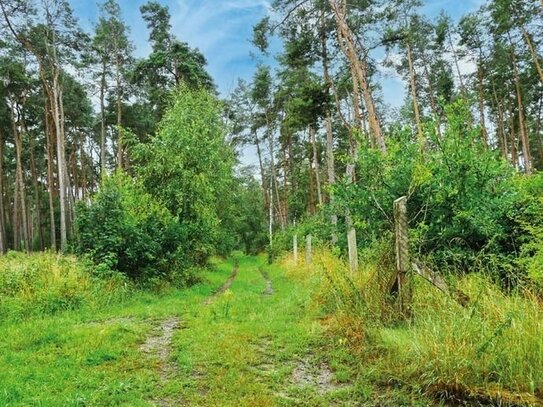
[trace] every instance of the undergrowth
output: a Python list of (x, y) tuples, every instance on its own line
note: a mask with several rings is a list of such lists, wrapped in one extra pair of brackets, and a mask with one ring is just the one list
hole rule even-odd
[(84, 261), (80, 260), (73, 256), (67, 256), (50, 253), (40, 253), (30, 254), (10, 252), (6, 255), (0, 257), (0, 321), (25, 318), (33, 316), (43, 316), (87, 306), (95, 307), (119, 301), (126, 297), (131, 291), (131, 284), (122, 276), (118, 273), (112, 273), (107, 276), (94, 276), (92, 266)]
[(363, 254), (359, 272), (351, 273), (343, 262), (328, 251), (322, 250), (316, 254), (312, 265), (302, 264), (295, 268), (292, 258), (285, 258), (282, 265), (292, 274), (299, 278), (317, 281), (314, 300), (328, 315), (329, 330), (337, 343), (342, 344), (361, 361), (360, 369), (376, 383), (388, 386), (392, 383), (402, 385), (418, 393), (423, 393), (451, 400), (496, 405), (540, 405), (543, 401), (543, 311), (539, 298), (527, 290), (505, 293), (488, 277), (479, 273), (449, 277), (449, 286), (462, 290), (469, 300), (463, 305), (418, 276), (410, 275), (410, 281), (412, 294), (411, 317), (406, 320), (399, 317), (394, 299), (386, 294), (393, 262), (385, 247)]

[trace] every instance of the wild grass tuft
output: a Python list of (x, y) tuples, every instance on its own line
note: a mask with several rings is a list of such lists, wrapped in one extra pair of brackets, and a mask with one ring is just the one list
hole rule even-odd
[(66, 256), (49, 253), (26, 254), (22, 253), (10, 252), (6, 255), (0, 257), (0, 320), (17, 319), (33, 316), (47, 315), (88, 305), (108, 304), (116, 301), (128, 293), (129, 287), (125, 280), (119, 276), (113, 275), (103, 278), (93, 278), (91, 266), (72, 256)]

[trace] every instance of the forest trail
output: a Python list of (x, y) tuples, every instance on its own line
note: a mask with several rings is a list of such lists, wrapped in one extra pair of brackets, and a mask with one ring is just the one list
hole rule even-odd
[(265, 258), (240, 256), (239, 263), (230, 261), (217, 262), (212, 270), (205, 273), (205, 281), (190, 288), (161, 294), (138, 293), (124, 302), (98, 310), (80, 310), (34, 320), (0, 325), (5, 334), (0, 339), (0, 384), (0, 404), (4, 406), (42, 405), (47, 406), (154, 406), (298, 406), (361, 405), (357, 399), (345, 354), (329, 351), (319, 311), (312, 307), (310, 287), (286, 275), (280, 267), (267, 265)]

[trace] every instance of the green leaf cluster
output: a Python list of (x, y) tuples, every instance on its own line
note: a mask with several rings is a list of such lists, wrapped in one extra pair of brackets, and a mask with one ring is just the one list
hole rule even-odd
[(89, 203), (81, 202), (77, 208), (77, 224), (78, 232), (74, 247), (77, 254), (87, 256), (104, 271), (115, 270), (133, 279), (142, 281), (157, 277), (168, 278), (176, 271), (183, 269), (186, 260), (183, 244), (186, 240), (186, 233), (175, 217), (171, 215), (167, 208), (146, 192), (142, 185), (121, 172), (103, 179), (100, 190)]

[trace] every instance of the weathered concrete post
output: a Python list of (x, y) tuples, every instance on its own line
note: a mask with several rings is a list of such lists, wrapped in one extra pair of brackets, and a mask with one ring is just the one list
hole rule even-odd
[(297, 265), (298, 265), (298, 245), (297, 236), (295, 233), (293, 236), (293, 254), (294, 264)]
[(312, 238), (311, 234), (308, 234), (306, 238), (306, 262), (307, 264), (311, 264), (312, 260)]
[(406, 280), (406, 274), (409, 268), (408, 230), (407, 211), (407, 197), (404, 196), (394, 201), (395, 238), (396, 260), (396, 279), (398, 294), (400, 313), (405, 314), (409, 303), (409, 291)]
[(356, 231), (353, 225), (350, 215), (346, 217), (347, 229), (348, 254), (350, 271), (355, 273), (358, 269), (358, 253), (357, 244)]

